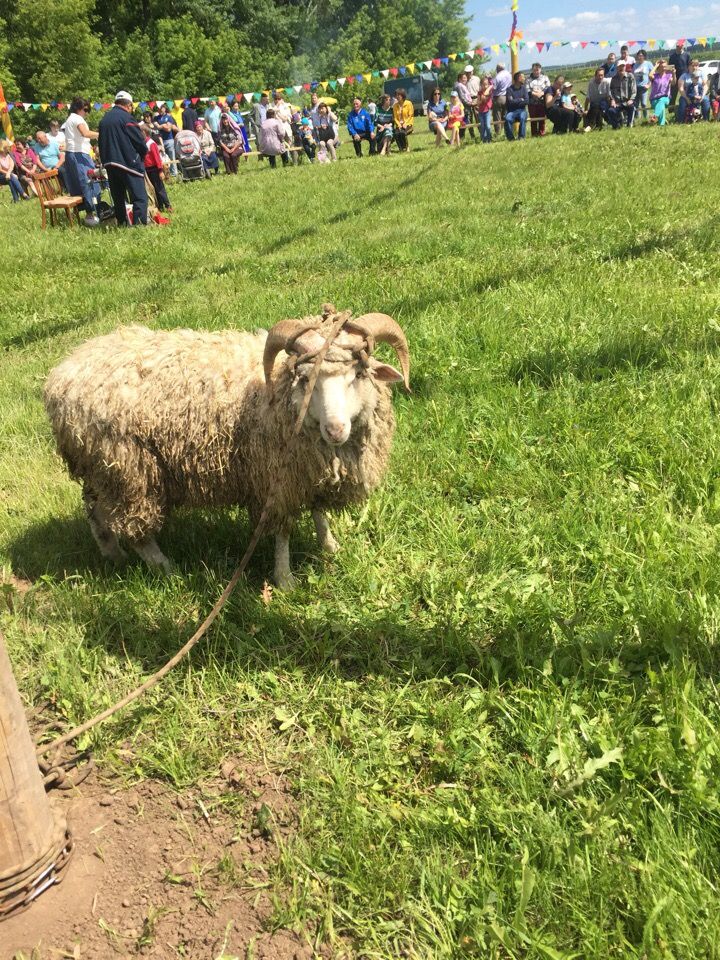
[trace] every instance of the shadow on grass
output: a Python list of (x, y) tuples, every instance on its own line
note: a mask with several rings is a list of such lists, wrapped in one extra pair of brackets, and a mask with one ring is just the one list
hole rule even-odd
[(50, 339), (66, 332), (78, 330), (86, 326), (92, 321), (93, 317), (81, 318), (74, 317), (62, 319), (38, 321), (22, 331), (11, 336), (0, 337), (0, 349), (6, 349), (21, 348)]
[(515, 383), (528, 379), (542, 387), (550, 388), (567, 378), (588, 382), (604, 380), (623, 370), (648, 370), (659, 369), (677, 361), (678, 355), (689, 352), (701, 356), (708, 353), (715, 353), (720, 347), (720, 333), (705, 328), (693, 340), (676, 331), (668, 330), (661, 336), (638, 334), (617, 338), (588, 352), (572, 351), (554, 346), (532, 352), (512, 362), (508, 370), (507, 377)]

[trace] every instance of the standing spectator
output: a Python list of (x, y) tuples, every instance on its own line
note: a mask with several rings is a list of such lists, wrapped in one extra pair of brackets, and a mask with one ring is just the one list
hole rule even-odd
[(369, 143), (369, 155), (376, 155), (376, 136), (373, 122), (368, 112), (363, 108), (361, 99), (356, 97), (353, 102), (353, 109), (348, 113), (347, 122), (347, 129), (353, 141), (356, 156), (362, 157), (361, 142), (366, 139)]
[(435, 134), (435, 143), (438, 148), (444, 143), (448, 143), (449, 139), (446, 132), (448, 117), (447, 102), (442, 98), (440, 89), (436, 88), (431, 93), (427, 108), (428, 123), (430, 132)]
[(137, 226), (147, 224), (148, 199), (145, 183), (144, 157), (147, 151), (145, 137), (132, 116), (132, 96), (122, 89), (116, 94), (114, 107), (105, 114), (99, 125), (99, 146), (101, 162), (106, 169), (118, 227), (127, 227), (126, 194), (130, 197), (132, 204), (133, 224)]
[(227, 115), (223, 115), (221, 119), (220, 134), (220, 146), (224, 163), (226, 174), (231, 175), (237, 175), (238, 171), (239, 157), (243, 150), (243, 144), (240, 136)]
[[(469, 114), (471, 123), (479, 125), (479, 118), (477, 110), (477, 100), (481, 85), (481, 78), (475, 74), (473, 64), (468, 64), (465, 69), (467, 77), (466, 85), (469, 93), (471, 102)], [(474, 128), (471, 126), (471, 134), (474, 138)]]
[[(220, 123), (221, 135), (225, 117), (228, 121), (240, 140), (243, 149), (243, 153), (247, 160), (247, 155), (251, 152), (249, 139), (244, 119), (239, 110), (232, 111), (226, 102), (221, 107), (221, 118)], [(237, 107), (237, 100), (235, 103)]]
[(368, 102), (367, 110), (374, 123), (376, 118), (377, 110), (377, 105), (375, 101), (369, 97)]
[(288, 164), (287, 143), (291, 140), (284, 123), (276, 116), (273, 108), (267, 107), (265, 119), (261, 123), (260, 133), (263, 155), (267, 157), (271, 168), (276, 168), (276, 157), (280, 156), (284, 167)]
[(40, 169), (44, 172), (51, 170), (56, 170), (63, 188), (66, 188), (63, 168), (65, 160), (64, 151), (59, 148), (58, 144), (50, 139), (49, 135), (45, 132), (38, 130), (36, 133), (35, 138), (38, 148), (37, 153)]
[(648, 113), (649, 93), (653, 74), (652, 64), (647, 60), (645, 49), (640, 49), (637, 55), (637, 59), (634, 63), (632, 70), (636, 83), (637, 90), (636, 99), (636, 114), (642, 112), (643, 119), (647, 121)]
[[(316, 118), (314, 122), (315, 137), (319, 145), (325, 144), (325, 148), (329, 154), (332, 161), (336, 163), (337, 157), (335, 141), (336, 139), (335, 126), (337, 122), (337, 118), (325, 103), (318, 103), (316, 113)], [(385, 94), (381, 100), (387, 99), (388, 107), (389, 108), (390, 97)]]
[(519, 123), (519, 139), (525, 139), (529, 97), (524, 74), (520, 70), (514, 74), (512, 83), (506, 92), (506, 110), (504, 124), (507, 141), (515, 141), (514, 128), (515, 123)]
[(629, 52), (629, 47), (626, 45), (622, 45), (620, 53), (620, 60), (625, 62), (627, 72), (633, 72), (632, 68), (635, 63), (635, 59)]
[(406, 89), (401, 88), (396, 91), (396, 101), (393, 107), (393, 127), (394, 137), (397, 143), (400, 152), (407, 152), (409, 149), (408, 137), (413, 133), (414, 121), (414, 110), (412, 102), (407, 99)]
[(610, 52), (605, 63), (602, 66), (604, 76), (608, 79), (612, 79), (615, 75), (617, 71), (617, 60), (615, 52)]
[[(453, 91), (457, 93), (464, 112), (464, 122), (460, 132), (461, 139), (464, 139), (465, 133), (465, 127), (470, 123), (474, 123), (473, 108), (473, 102), (467, 84), (468, 75), (464, 70), (457, 75), (457, 79), (453, 87)], [(473, 139), (475, 139), (475, 132), (473, 127), (470, 127), (470, 132)]]
[(610, 83), (610, 101), (608, 111), (608, 117), (613, 129), (617, 129), (624, 124), (630, 128), (633, 124), (637, 90), (634, 75), (626, 71), (626, 67), (624, 61), (618, 61), (617, 70)]
[(191, 100), (186, 100), (184, 109), (183, 109), (181, 117), (183, 130), (188, 130), (194, 132), (199, 118), (196, 110)]
[(177, 176), (178, 171), (175, 150), (175, 136), (178, 132), (178, 127), (173, 117), (166, 108), (166, 104), (158, 101), (157, 105), (158, 113), (153, 117), (153, 122), (161, 137), (166, 154), (170, 162), (170, 170), (173, 176)]
[(678, 88), (679, 97), (676, 116), (679, 123), (683, 123), (691, 116), (690, 111), (696, 108), (700, 110), (703, 119), (707, 121), (710, 115), (710, 103), (705, 82), (701, 73), (699, 61), (695, 59), (691, 61), (688, 72), (679, 77)]
[(710, 78), (710, 87), (709, 94), (712, 113), (716, 121), (720, 112), (720, 69)]
[(220, 120), (222, 112), (215, 98), (210, 98), (204, 114), (204, 121), (210, 131), (214, 142), (216, 146), (216, 150), (219, 149), (220, 135)]
[(667, 70), (665, 60), (659, 60), (656, 65), (650, 89), (650, 102), (658, 125), (665, 126), (667, 122), (667, 109), (670, 103), (671, 88), (673, 75), (671, 71)]
[[(166, 190), (164, 183), (165, 174), (164, 167), (158, 146), (154, 139), (152, 133), (148, 133), (146, 140), (147, 152), (144, 159), (145, 172), (154, 190), (158, 209), (171, 212), (172, 208)], [(160, 140), (160, 134), (155, 132), (155, 136)]]
[(206, 178), (210, 179), (213, 173), (217, 173), (219, 166), (219, 161), (215, 144), (211, 131), (206, 127), (203, 121), (199, 120), (196, 124), (195, 132), (200, 141), (201, 149), (201, 159), (204, 173)]
[(606, 120), (610, 97), (610, 80), (604, 77), (603, 68), (597, 68), (593, 77), (588, 84), (585, 105), (587, 125), (590, 129), (602, 129), (604, 118)]
[(389, 156), (391, 146), (393, 139), (393, 119), (394, 121), (393, 108), (391, 105), (391, 98), (389, 94), (382, 94), (374, 117), (376, 137), (378, 148), (378, 154)]
[(55, 120), (51, 120), (49, 124), (50, 130), (48, 134), (50, 141), (56, 143), (59, 148), (63, 150), (66, 148), (66, 140), (64, 132), (61, 130), (59, 121)]
[(15, 203), (21, 200), (29, 200), (30, 198), (23, 188), (19, 179), (15, 172), (15, 163), (11, 153), (12, 149), (12, 144), (6, 140), (0, 141), (0, 184), (9, 186), (11, 193), (12, 202)]
[(496, 75), (493, 81), (493, 89), (492, 114), (496, 138), (499, 136), (503, 121), (505, 117), (506, 103), (506, 97), (507, 89), (512, 85), (512, 77), (505, 67), (505, 63), (498, 63), (496, 67)]
[(678, 92), (679, 78), (688, 72), (690, 64), (690, 55), (684, 51), (684, 41), (678, 40), (674, 50), (668, 57), (667, 62), (672, 69), (673, 75), (671, 93), (671, 104), (675, 104)]
[(531, 72), (528, 82), (530, 128), (532, 137), (545, 136), (545, 95), (550, 85), (550, 80), (542, 71), (541, 64), (536, 62), (532, 65)]
[(313, 91), (310, 98), (310, 106), (303, 109), (303, 115), (309, 117), (314, 127), (316, 127), (320, 102), (317, 92)]
[(261, 135), (262, 125), (267, 117), (267, 112), (269, 105), (269, 99), (268, 94), (262, 93), (260, 100), (253, 105), (252, 116), (256, 134), (256, 143), (258, 151), (263, 154)]
[(481, 80), (481, 85), (477, 100), (477, 113), (479, 121), (481, 138), (483, 143), (490, 143), (492, 140), (492, 126), (490, 121), (492, 109), (493, 97), (493, 89), (491, 80), (486, 74)]
[(100, 225), (96, 210), (96, 204), (100, 194), (99, 186), (94, 179), (95, 165), (92, 155), (90, 139), (98, 137), (98, 133), (89, 129), (86, 122), (86, 116), (90, 109), (90, 102), (82, 98), (74, 98), (70, 106), (70, 113), (64, 125), (64, 131), (66, 140), (65, 163), (65, 174), (67, 186), (72, 196), (83, 196), (83, 208), (86, 212), (85, 225), (91, 227)]
[(451, 131), (451, 146), (460, 147), (462, 126), (464, 125), (464, 109), (460, 99), (459, 93), (454, 89), (451, 95), (451, 103), (449, 111), (448, 123), (448, 127)]

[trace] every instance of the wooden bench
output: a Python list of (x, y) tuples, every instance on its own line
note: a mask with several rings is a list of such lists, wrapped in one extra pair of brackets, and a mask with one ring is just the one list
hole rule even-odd
[(83, 203), (83, 197), (69, 196), (64, 194), (57, 170), (52, 170), (37, 175), (33, 178), (41, 208), (42, 222), (42, 229), (46, 228), (47, 223), (46, 212), (49, 211), (51, 224), (56, 227), (58, 223), (57, 215), (59, 211), (65, 211), (70, 227), (74, 227), (75, 215), (74, 210)]

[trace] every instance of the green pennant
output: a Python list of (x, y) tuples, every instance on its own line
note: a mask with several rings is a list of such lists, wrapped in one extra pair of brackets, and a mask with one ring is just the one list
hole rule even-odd
[(416, 69), (420, 70), (424, 70), (425, 69), (424, 62), (416, 62), (415, 67), (416, 65)]
[(372, 71), (372, 75), (374, 78), (378, 78), (380, 75), (380, 71), (378, 70), (374, 70)]
[(664, 49), (665, 47), (665, 40), (658, 40), (658, 46), (660, 49)]
[(291, 97), (294, 93), (294, 88), (292, 87), (285, 87), (284, 90), (286, 96)]
[(260, 92), (254, 92), (252, 95), (252, 99), (257, 102), (259, 102), (262, 96)]
[(335, 80), (330, 80), (328, 83), (331, 89), (336, 90), (337, 86), (337, 81)]
[(459, 59), (460, 60), (465, 58), (465, 53), (463, 52), (458, 52), (457, 55), (457, 59)]
[(500, 43), (500, 47), (503, 51), (507, 51), (508, 47), (508, 44), (506, 43)]
[(34, 103), (31, 105), (33, 110), (39, 110), (40, 108), (40, 104), (38, 103)]
[(713, 46), (716, 40), (715, 36), (711, 37), (708, 36), (707, 39), (706, 37), (708, 46)]

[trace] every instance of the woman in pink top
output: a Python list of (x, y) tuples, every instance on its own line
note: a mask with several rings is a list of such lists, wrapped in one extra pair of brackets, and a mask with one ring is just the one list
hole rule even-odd
[(477, 100), (477, 111), (480, 125), (481, 139), (483, 143), (488, 143), (492, 141), (492, 135), (491, 116), (493, 97), (493, 88), (490, 80), (485, 74), (481, 81), (481, 85)]
[(37, 191), (33, 183), (34, 175), (41, 173), (38, 163), (38, 158), (34, 151), (26, 145), (24, 140), (18, 139), (15, 143), (12, 154), (18, 173), (19, 178), (25, 190), (37, 195)]
[(8, 141), (3, 141), (0, 145), (0, 185), (6, 184), (9, 186), (13, 203), (23, 200), (31, 199), (24, 190), (15, 172), (15, 162), (12, 155), (12, 144)]
[(664, 60), (659, 60), (656, 66), (650, 89), (650, 101), (657, 123), (662, 126), (666, 125), (666, 119), (667, 111), (670, 101), (670, 95), (672, 79), (672, 72), (666, 69), (666, 65)]

